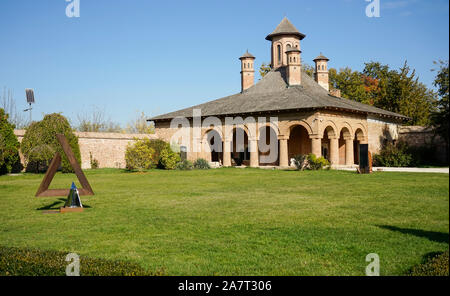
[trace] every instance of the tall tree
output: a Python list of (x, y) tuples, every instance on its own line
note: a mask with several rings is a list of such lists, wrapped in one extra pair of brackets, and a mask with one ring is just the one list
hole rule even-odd
[(272, 68), (270, 64), (262, 63), (262, 64), (259, 70), (259, 73), (262, 78), (269, 72), (273, 69)]
[(371, 103), (369, 95), (365, 87), (364, 81), (360, 72), (354, 71), (350, 67), (346, 67), (339, 70), (339, 72), (333, 68), (329, 69), (329, 75), (330, 89), (340, 89), (342, 97), (360, 102), (369, 104)]
[(139, 113), (138, 111), (138, 113), (134, 119), (128, 123), (126, 130), (128, 133), (145, 134), (153, 134), (154, 132), (154, 126), (149, 124), (148, 120), (147, 122), (147, 117), (144, 112)]
[(410, 124), (419, 125), (426, 125), (430, 123), (430, 117), (433, 110), (436, 99), (434, 92), (428, 89), (424, 84), (419, 81), (415, 71), (411, 69), (405, 61), (404, 65), (398, 70), (391, 70), (388, 65), (383, 65), (378, 62), (374, 62), (366, 63), (363, 71), (363, 75), (378, 80), (378, 86), (376, 90), (368, 95), (372, 98), (374, 106), (390, 111), (402, 114), (411, 118)]
[(94, 106), (91, 112), (82, 112), (77, 115), (78, 125), (77, 130), (83, 132), (100, 132), (115, 133), (119, 133), (123, 131), (120, 125), (112, 121), (106, 117), (104, 110)]
[(5, 113), (9, 114), (8, 121), (12, 124), (18, 129), (22, 129), (26, 127), (30, 124), (25, 118), (23, 114), (23, 112), (17, 110), (16, 101), (13, 94), (12, 90), (5, 87), (4, 86), (3, 91), (1, 97), (0, 104), (0, 108), (4, 109)]
[(432, 115), (432, 124), (435, 126), (437, 134), (438, 134), (444, 139), (446, 146), (446, 159), (448, 163), (449, 157), (449, 95), (449, 64), (448, 60), (444, 61), (434, 62), (434, 63), (439, 66), (436, 77), (433, 84), (437, 87), (437, 91), (439, 98), (437, 105), (437, 109)]
[(436, 99), (434, 92), (428, 89), (424, 84), (419, 82), (415, 72), (408, 66), (407, 62), (398, 70), (390, 69), (388, 65), (384, 65), (378, 62), (370, 62), (365, 64), (365, 68), (362, 72), (354, 71), (348, 67), (339, 70), (333, 69), (329, 69), (330, 84), (330, 88), (336, 88), (341, 90), (341, 95), (346, 98), (354, 100), (390, 111), (402, 114), (411, 118), (409, 124), (416, 125), (427, 125), (430, 121), (430, 115), (433, 110)]

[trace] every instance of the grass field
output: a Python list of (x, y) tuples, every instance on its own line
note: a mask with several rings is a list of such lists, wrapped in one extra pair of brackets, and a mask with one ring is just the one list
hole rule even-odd
[[(152, 171), (145, 173), (129, 173), (119, 170), (98, 170), (85, 172), (97, 195), (82, 198), (86, 208), (82, 214), (43, 214), (44, 210), (62, 206), (64, 198), (35, 198), (34, 194), (44, 175), (0, 176), (0, 245), (72, 252), (91, 257), (134, 262), (149, 270), (164, 269), (168, 275), (364, 275), (366, 265), (365, 258), (368, 253), (376, 253), (380, 256), (381, 275), (402, 275), (429, 254), (446, 250), (449, 246), (449, 176), (444, 174), (392, 173), (382, 172), (369, 175), (358, 175), (352, 172), (332, 171), (308, 172), (231, 168), (205, 171)], [(57, 174), (50, 188), (69, 188), (75, 175)]]

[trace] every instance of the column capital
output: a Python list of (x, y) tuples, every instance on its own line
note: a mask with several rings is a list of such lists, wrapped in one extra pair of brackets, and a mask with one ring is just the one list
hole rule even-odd
[(289, 136), (285, 135), (278, 135), (278, 140), (289, 140)]
[(314, 139), (321, 139), (324, 137), (318, 134), (310, 134), (309, 137), (311, 140)]

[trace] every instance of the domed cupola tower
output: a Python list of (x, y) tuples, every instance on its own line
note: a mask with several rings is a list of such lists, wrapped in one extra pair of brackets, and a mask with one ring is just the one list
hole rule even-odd
[(301, 51), (300, 41), (304, 39), (305, 35), (299, 32), (291, 22), (285, 17), (273, 32), (266, 37), (266, 40), (272, 41), (271, 52), (271, 64), (273, 69), (276, 69), (280, 67), (287, 66), (288, 62), (287, 52), (288, 48), (295, 48)]

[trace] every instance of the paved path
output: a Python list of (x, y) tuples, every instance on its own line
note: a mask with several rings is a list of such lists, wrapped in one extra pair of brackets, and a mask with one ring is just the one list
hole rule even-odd
[(442, 173), (449, 174), (449, 168), (404, 168), (384, 167), (375, 167), (374, 166), (373, 171), (379, 171), (398, 172), (405, 172), (424, 173)]
[[(401, 168), (393, 167), (373, 167), (373, 171), (376, 172), (381, 172), (379, 171), (388, 172), (402, 172), (421, 173), (440, 173), (449, 174), (449, 168), (407, 168), (399, 167)], [(338, 168), (338, 170), (342, 170), (355, 171), (355, 169), (353, 168)]]

